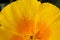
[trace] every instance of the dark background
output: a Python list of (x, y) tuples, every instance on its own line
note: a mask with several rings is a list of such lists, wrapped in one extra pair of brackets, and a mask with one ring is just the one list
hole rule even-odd
[(59, 8), (60, 8), (60, 0), (41, 0), (42, 3), (47, 2), (51, 3)]
[[(60, 8), (60, 0), (37, 0), (42, 2), (41, 3), (47, 2), (51, 3), (59, 8)], [(11, 2), (15, 1), (17, 0), (0, 0), (0, 12), (1, 10), (1, 9), (7, 5)]]
[(8, 3), (13, 1), (17, 1), (15, 0), (0, 0), (0, 3)]

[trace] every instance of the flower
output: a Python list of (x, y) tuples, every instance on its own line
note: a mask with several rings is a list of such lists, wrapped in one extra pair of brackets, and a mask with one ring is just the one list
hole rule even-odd
[(11, 3), (4, 8), (1, 12), (0, 17), (0, 40), (60, 40), (60, 17), (59, 19), (60, 15), (60, 11), (59, 13), (60, 9), (53, 5), (49, 3), (42, 3), (41, 5), (41, 2), (36, 1), (38, 0), (18, 0), (18, 1)]

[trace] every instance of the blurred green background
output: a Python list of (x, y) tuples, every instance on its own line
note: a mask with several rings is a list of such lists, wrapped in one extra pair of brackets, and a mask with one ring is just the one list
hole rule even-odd
[(7, 5), (12, 2), (17, 0), (0, 0), (0, 11)]
[[(47, 2), (51, 3), (59, 8), (60, 8), (60, 0), (37, 0), (39, 1), (43, 2), (41, 3)], [(17, 1), (15, 0), (0, 0), (0, 12), (1, 10), (1, 9), (10, 3), (14, 1)]]

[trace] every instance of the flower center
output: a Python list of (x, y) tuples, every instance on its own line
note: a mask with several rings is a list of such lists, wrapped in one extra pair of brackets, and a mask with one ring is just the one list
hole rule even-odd
[(30, 36), (30, 40), (33, 40), (33, 36)]
[[(46, 23), (39, 22), (37, 21), (35, 26), (34, 22), (33, 21), (28, 19), (29, 18), (23, 18), (18, 21), (18, 25), (16, 31), (18, 33), (22, 35), (24, 37), (21, 37), (18, 35), (14, 36), (13, 40), (47, 40), (50, 34), (50, 30), (46, 24)], [(36, 29), (34, 27), (36, 26)], [(38, 31), (35, 31), (37, 30), (38, 28)], [(34, 33), (35, 33), (35, 34), (34, 35)], [(31, 34), (33, 35), (30, 35)], [(26, 36), (24, 36), (24, 35), (25, 35)], [(35, 30), (34, 30), (34, 29), (35, 29)]]

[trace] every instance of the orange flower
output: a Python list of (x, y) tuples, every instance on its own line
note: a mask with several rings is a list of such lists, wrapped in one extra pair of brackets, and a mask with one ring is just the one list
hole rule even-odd
[(44, 3), (42, 4), (36, 0), (19, 0), (17, 1), (12, 3), (8, 5), (1, 11), (0, 18), (0, 25), (1, 23), (0, 32), (0, 40), (60, 40), (60, 27), (59, 23), (60, 21), (59, 17), (60, 17), (59, 9), (55, 6), (49, 3)]

